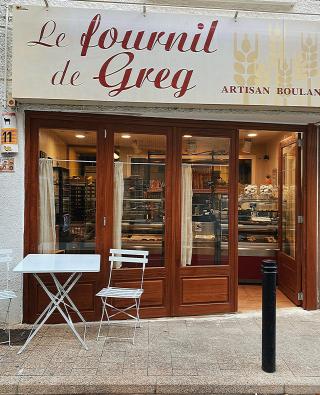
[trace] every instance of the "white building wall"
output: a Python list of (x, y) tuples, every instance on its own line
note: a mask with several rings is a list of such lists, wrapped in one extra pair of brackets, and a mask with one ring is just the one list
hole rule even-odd
[[(305, 111), (286, 111), (282, 109), (275, 111), (263, 111), (254, 109), (192, 108), (177, 108), (172, 106), (168, 108), (144, 107), (126, 105), (122, 106), (102, 105), (84, 106), (80, 105), (55, 105), (18, 103), (16, 110), (17, 114), (19, 133), (19, 152), (16, 157), (16, 166), (14, 174), (4, 173), (0, 174), (0, 248), (12, 248), (14, 252), (14, 259), (13, 266), (23, 257), (24, 207), (24, 110), (29, 109), (47, 111), (65, 111), (119, 114), (142, 116), (170, 117), (183, 118), (216, 120), (269, 122), (306, 124), (320, 121), (320, 111), (316, 109)], [(21, 0), (15, 3), (10, 0), (0, 0), (0, 98), (3, 110), (5, 109), (4, 76), (7, 67), (7, 92), (9, 97), (11, 92), (11, 82), (12, 38), (11, 4), (30, 5), (45, 5), (43, 0)], [(48, 0), (50, 6), (125, 9), (142, 9), (143, 0), (136, 0), (138, 5), (125, 5), (125, 0), (120, 0), (119, 4), (108, 4), (61, 0)], [(307, 18), (309, 14), (319, 14), (311, 18), (320, 19), (320, 0), (297, 0), (297, 4), (291, 12), (300, 13), (306, 15), (286, 16), (290, 18)], [(22, 277), (18, 275), (13, 275), (13, 287), (19, 296), (14, 302), (12, 312), (12, 321), (21, 323), (22, 315)], [(209, 7), (213, 8), (214, 0), (188, 0), (189, 8), (174, 8), (175, 13), (215, 14), (214, 10), (192, 8), (201, 5), (210, 4)], [(8, 29), (8, 45), (5, 49), (6, 9), (9, 5), (10, 19)], [(152, 9), (163, 12), (173, 12), (171, 7), (148, 7), (147, 12)], [(178, 5), (180, 1), (172, 0), (171, 5)], [(6, 48), (8, 56), (7, 65), (5, 63), (5, 52)], [(234, 15), (233, 11), (218, 11), (225, 13)], [(237, 17), (241, 18), (242, 11)], [(274, 14), (275, 18), (280, 16)]]

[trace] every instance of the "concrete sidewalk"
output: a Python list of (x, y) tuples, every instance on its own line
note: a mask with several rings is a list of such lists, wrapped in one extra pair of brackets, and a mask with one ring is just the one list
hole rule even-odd
[[(91, 323), (88, 336), (89, 351), (84, 351), (65, 325), (47, 326), (42, 330), (22, 355), (17, 355), (18, 347), (0, 346), (0, 393), (10, 394), (15, 393), (59, 394), (66, 393), (118, 393), (143, 394), (162, 393), (178, 394), (182, 393), (213, 394), (238, 393), (307, 394), (320, 393), (320, 311), (308, 312), (298, 308), (278, 309), (277, 328), (277, 372), (271, 375), (261, 371), (261, 313), (254, 313), (214, 316), (203, 318), (166, 319), (143, 321), (143, 327), (137, 331), (136, 344), (134, 345), (127, 341), (102, 340), (96, 341), (97, 325)], [(110, 330), (118, 336), (126, 336), (130, 328), (117, 326)]]

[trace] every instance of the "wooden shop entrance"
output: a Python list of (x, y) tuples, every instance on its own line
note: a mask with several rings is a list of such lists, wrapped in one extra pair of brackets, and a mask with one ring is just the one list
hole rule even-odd
[[(26, 199), (25, 222), (25, 254), (41, 252), (70, 253), (99, 253), (102, 257), (101, 272), (97, 275), (87, 275), (82, 278), (72, 295), (86, 319), (94, 321), (100, 318), (100, 306), (95, 294), (106, 282), (108, 273), (107, 252), (112, 247), (148, 249), (150, 253), (149, 266), (146, 271), (145, 290), (141, 311), (142, 317), (152, 317), (207, 314), (237, 311), (238, 259), (238, 233), (239, 129), (285, 130), (304, 133), (305, 150), (310, 154), (302, 171), (308, 172), (308, 183), (301, 185), (304, 191), (301, 209), (305, 220), (301, 227), (303, 236), (299, 253), (305, 254), (302, 259), (302, 285), (305, 296), (303, 307), (311, 309), (316, 307), (315, 258), (316, 230), (316, 218), (313, 211), (316, 207), (316, 182), (312, 183), (311, 173), (316, 177), (316, 133), (314, 127), (224, 123), (216, 122), (53, 113), (26, 112)], [(33, 322), (46, 303), (46, 298), (30, 276), (24, 276), (24, 322)], [(116, 270), (115, 285), (136, 286), (137, 270), (123, 266)], [(50, 207), (40, 213), (39, 204), (44, 196), (41, 188), (53, 183)], [(54, 232), (45, 240), (40, 230), (47, 226), (48, 218), (54, 223)], [(304, 249), (306, 242), (306, 231), (308, 231), (308, 248)], [(53, 318), (53, 322), (61, 321), (58, 315)], [(43, 279), (50, 284), (50, 278)]]
[(239, 159), (238, 219), (238, 253), (239, 311), (261, 308), (261, 288), (254, 285), (261, 284), (262, 276), (261, 266), (263, 259), (275, 259), (278, 264), (278, 305), (287, 307), (302, 304), (303, 297), (302, 288), (302, 261), (301, 250), (303, 232), (302, 227), (303, 218), (302, 211), (302, 196), (303, 180), (302, 153), (305, 137), (303, 133), (283, 131), (253, 130), (240, 130)]

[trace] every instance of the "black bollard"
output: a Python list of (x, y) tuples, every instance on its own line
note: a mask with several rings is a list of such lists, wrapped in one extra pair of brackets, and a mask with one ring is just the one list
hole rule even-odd
[(276, 286), (277, 264), (275, 260), (269, 260), (267, 259), (262, 261), (263, 282), (262, 293), (262, 370), (269, 373), (275, 372), (276, 368)]

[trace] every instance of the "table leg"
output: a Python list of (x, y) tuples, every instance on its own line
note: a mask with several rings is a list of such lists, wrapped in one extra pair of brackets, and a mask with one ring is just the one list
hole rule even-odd
[[(84, 324), (84, 340), (85, 340), (87, 329), (86, 322), (84, 318), (66, 291), (64, 287), (59, 281), (55, 274), (53, 273), (51, 273), (51, 275), (56, 286), (60, 293), (67, 299), (70, 304), (70, 306), (69, 306), (78, 316)], [(69, 314), (68, 315), (69, 321), (73, 323)], [(68, 305), (64, 303), (64, 304), (68, 306)]]
[[(75, 329), (71, 320), (70, 321), (58, 304), (62, 303), (64, 298), (65, 298), (65, 294), (68, 294), (80, 278), (82, 274), (80, 273), (73, 273), (69, 278), (65, 284), (69, 284), (67, 290), (63, 286), (64, 291), (62, 295), (60, 291), (55, 295), (51, 293), (38, 275), (34, 273), (34, 276), (48, 296), (51, 301), (45, 310), (37, 320), (36, 323), (40, 325), (32, 332), (23, 346), (19, 351), (18, 354), (22, 353), (29, 343), (37, 333), (52, 314), (56, 309), (60, 312), (70, 328), (78, 339), (85, 349), (88, 349), (86, 345), (80, 336)], [(40, 322), (41, 318), (43, 320)]]
[[(31, 331), (32, 331), (35, 326), (39, 323), (42, 318), (53, 305), (54, 305), (52, 301), (41, 314), (37, 319), (33, 325)], [(75, 276), (76, 274), (77, 273), (72, 273), (65, 283), (64, 282), (63, 288), (65, 288)], [(55, 296), (55, 297), (57, 300), (59, 295), (60, 297), (60, 292), (58, 292)]]
[[(54, 303), (54, 309), (57, 309), (65, 320), (68, 325), (74, 334), (78, 339), (85, 349), (88, 350), (88, 348), (83, 340), (77, 331), (75, 330), (74, 325), (70, 317), (67, 316), (64, 312), (59, 305), (63, 300), (65, 297), (65, 295), (62, 295), (60, 300), (57, 302), (54, 301), (52, 297), (50, 292), (44, 284), (44, 289), (45, 291), (49, 297)], [(81, 274), (80, 273), (78, 277), (77, 275), (76, 282), (77, 282), (81, 276)], [(66, 291), (67, 293), (70, 291)]]
[(59, 281), (57, 277), (53, 274), (52, 273), (52, 277), (55, 283), (57, 288), (61, 291), (61, 294), (64, 294), (66, 299), (68, 300), (71, 306), (69, 306), (70, 308), (76, 312), (78, 316), (82, 321), (82, 322), (86, 323), (86, 322), (82, 315), (70, 297), (67, 293), (66, 294), (65, 288)]

